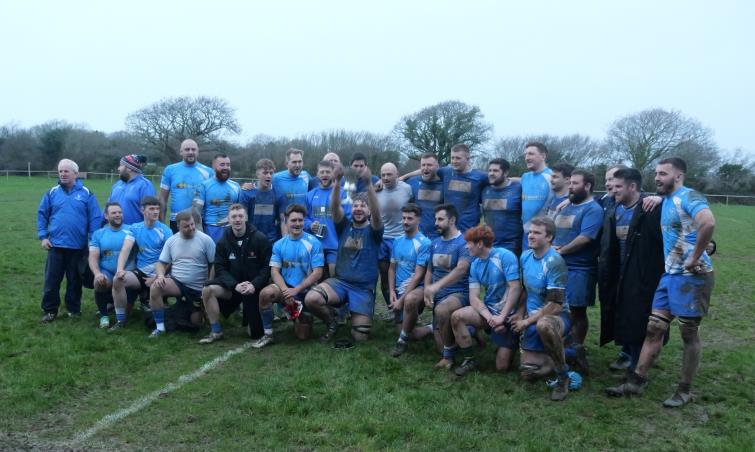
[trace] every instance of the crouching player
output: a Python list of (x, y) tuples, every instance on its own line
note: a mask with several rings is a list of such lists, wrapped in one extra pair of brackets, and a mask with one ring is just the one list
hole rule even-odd
[[(520, 259), (523, 278), (522, 282), (526, 292), (526, 302), (510, 320), (514, 331), (521, 334), (521, 375), (525, 380), (532, 381), (556, 372), (557, 380), (551, 395), (551, 400), (558, 401), (565, 400), (569, 387), (568, 367), (565, 362), (564, 339), (570, 328), (569, 308), (565, 295), (568, 271), (564, 259), (550, 246), (555, 234), (555, 223), (551, 218), (541, 216), (531, 220), (528, 235), (528, 250), (523, 253)], [(526, 311), (526, 317), (522, 318), (522, 310)]]
[[(461, 365), (453, 371), (458, 376), (463, 376), (476, 368), (475, 355), (472, 337), (467, 326), (474, 326), (477, 330), (485, 329), (490, 331), (491, 339), (496, 344), (496, 369), (500, 371), (508, 370), (515, 350), (518, 345), (518, 335), (512, 331), (507, 316), (516, 309), (521, 293), (521, 289), (518, 259), (512, 252), (504, 248), (493, 247), (494, 233), (488, 225), (481, 225), (467, 230), (464, 236), (470, 257), (474, 259), (470, 267), (469, 282), (469, 305), (453, 312), (451, 322), (455, 338), (464, 359)], [(481, 299), (482, 289), (486, 290), (484, 300)]]
[[(166, 225), (159, 221), (160, 209), (160, 202), (155, 196), (146, 196), (141, 201), (141, 210), (144, 221), (132, 225), (125, 238), (118, 258), (117, 269), (113, 283), (112, 292), (116, 317), (116, 323), (111, 327), (110, 332), (116, 332), (125, 326), (127, 315), (127, 292), (149, 293), (149, 288), (155, 276), (155, 266), (166, 240), (173, 235), (172, 230)], [(132, 254), (135, 245), (136, 247), (136, 270), (127, 270), (126, 265)]]
[(419, 315), (424, 307), (423, 282), (429, 258), (431, 241), (419, 231), (419, 226), (422, 216), (420, 207), (410, 203), (401, 208), (402, 218), (403, 235), (395, 239), (392, 249), (390, 265), (388, 270), (389, 280), (389, 306), (395, 314), (400, 334), (391, 356), (398, 357), (406, 351), (407, 343), (410, 339), (420, 339), (425, 336), (432, 333), (432, 327), (415, 328)]
[[(371, 331), (375, 300), (375, 288), (377, 281), (378, 256), (383, 234), (383, 229), (376, 193), (371, 181), (370, 169), (365, 167), (360, 174), (361, 182), (367, 186), (367, 194), (357, 193), (352, 202), (352, 220), (347, 219), (341, 204), (340, 183), (335, 183), (331, 195), (331, 203), (335, 228), (338, 235), (338, 250), (335, 275), (312, 289), (305, 298), (307, 308), (327, 325), (327, 332), (320, 340), (324, 342), (330, 341), (337, 332), (338, 322), (334, 320), (331, 308), (347, 305), (351, 313), (352, 337), (356, 340), (362, 341), (367, 339)], [(338, 170), (337, 179), (341, 175)]]
[(273, 283), (264, 288), (260, 296), (259, 309), (265, 334), (251, 346), (261, 348), (273, 343), (273, 303), (282, 304), (288, 316), (295, 321), (294, 330), (298, 338), (305, 339), (311, 334), (312, 322), (311, 314), (303, 311), (303, 302), (308, 290), (321, 279), (325, 263), (322, 245), (316, 237), (304, 231), (306, 208), (299, 204), (291, 204), (285, 209), (286, 235), (274, 243), (269, 265)]
[(117, 267), (119, 254), (127, 234), (128, 226), (123, 225), (123, 212), (120, 204), (113, 202), (105, 204), (105, 218), (109, 223), (94, 232), (90, 240), (89, 249), (88, 263), (93, 275), (94, 298), (100, 315), (99, 327), (105, 329), (110, 328), (110, 322), (107, 305), (110, 303), (113, 280)]
[(248, 221), (247, 212), (241, 204), (235, 203), (229, 206), (228, 215), (229, 228), (225, 228), (216, 246), (213, 279), (208, 281), (202, 291), (202, 300), (211, 329), (210, 334), (198, 342), (202, 344), (208, 344), (225, 338), (218, 319), (221, 313), (227, 318), (241, 305), (245, 323), (248, 327), (249, 335), (256, 339), (263, 335), (258, 310), (259, 293), (270, 278), (269, 264), (271, 248), (267, 237)]

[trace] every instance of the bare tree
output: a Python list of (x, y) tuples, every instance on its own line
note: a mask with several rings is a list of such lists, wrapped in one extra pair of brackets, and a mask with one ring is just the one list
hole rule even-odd
[(504, 158), (512, 164), (512, 174), (520, 174), (526, 170), (523, 158), (524, 149), (527, 143), (534, 141), (542, 142), (548, 149), (548, 163), (564, 161), (582, 168), (591, 168), (606, 161), (607, 155), (600, 142), (590, 137), (578, 134), (560, 136), (541, 134), (542, 135), (519, 136), (507, 136), (496, 141), (491, 156)]
[(434, 152), (442, 166), (450, 161), (450, 150), (455, 144), (462, 143), (466, 144), (473, 150), (491, 139), (492, 125), (483, 121), (484, 117), (479, 108), (459, 101), (447, 101), (425, 108), (420, 111), (403, 117), (394, 128), (394, 133), (402, 145), (401, 152), (409, 158), (417, 161), (421, 154), (427, 152)]
[(608, 131), (606, 142), (607, 150), (621, 159), (630, 162), (632, 166), (643, 172), (649, 170), (655, 161), (663, 157), (677, 152), (682, 145), (687, 146), (691, 143), (695, 143), (701, 147), (707, 149), (715, 148), (712, 139), (710, 130), (704, 127), (696, 120), (684, 117), (679, 111), (670, 111), (657, 108), (646, 110), (620, 118), (612, 124)]
[(181, 141), (187, 138), (191, 138), (195, 140), (202, 146), (212, 145), (217, 143), (227, 131), (234, 134), (240, 133), (241, 128), (235, 117), (235, 110), (229, 106), (225, 100), (214, 97), (200, 97), (194, 98), (180, 97), (164, 99), (129, 115), (126, 119), (126, 127), (133, 133), (141, 137), (147, 145), (155, 150), (168, 162), (174, 160), (178, 152)]

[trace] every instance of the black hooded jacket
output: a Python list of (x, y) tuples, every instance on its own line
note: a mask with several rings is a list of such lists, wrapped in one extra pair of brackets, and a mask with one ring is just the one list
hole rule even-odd
[(269, 264), (272, 250), (272, 246), (265, 235), (257, 230), (253, 224), (248, 223), (245, 233), (242, 237), (236, 237), (230, 226), (226, 228), (221, 238), (216, 245), (216, 252), (214, 265), (215, 273), (214, 279), (206, 284), (216, 284), (233, 291), (237, 284), (244, 281), (250, 281), (255, 288), (255, 296), (268, 284), (270, 277), (270, 269)]

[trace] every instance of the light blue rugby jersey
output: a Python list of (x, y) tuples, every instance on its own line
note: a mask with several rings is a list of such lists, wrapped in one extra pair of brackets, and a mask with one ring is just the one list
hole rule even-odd
[(293, 177), (288, 170), (283, 170), (278, 172), (273, 175), (272, 182), (273, 188), (278, 195), (285, 197), (285, 201), (284, 205), (280, 206), (281, 212), (285, 212), (285, 209), (291, 204), (299, 204), (306, 207), (306, 199), (309, 188), (309, 183), (312, 178), (306, 170), (302, 170), (299, 176)]
[[(531, 249), (524, 252), (520, 259), (523, 285), (526, 291), (526, 309), (529, 316), (536, 313), (546, 305), (546, 294), (548, 289), (566, 289), (568, 272), (565, 260), (551, 247), (541, 258), (537, 258)], [(561, 312), (568, 313), (569, 309), (568, 300), (565, 298)]]
[(99, 252), (99, 265), (101, 269), (107, 271), (112, 275), (116, 274), (118, 258), (129, 228), (129, 225), (124, 225), (120, 228), (116, 230), (112, 229), (109, 225), (106, 225), (99, 229), (92, 234), (89, 245), (89, 250), (95, 250)]
[(183, 210), (190, 208), (199, 188), (200, 184), (214, 175), (212, 168), (198, 162), (192, 165), (189, 165), (182, 161), (166, 167), (163, 173), (160, 184), (160, 188), (170, 191), (170, 220), (174, 221), (177, 213)]
[(417, 265), (421, 266), (426, 268), (429, 258), (431, 241), (419, 231), (412, 237), (408, 237), (404, 234), (394, 240), (391, 258), (391, 262), (396, 263), (395, 285), (397, 293), (401, 296), (405, 293), (410, 280), (414, 274)]
[(203, 223), (214, 226), (222, 226), (227, 224), (227, 216), (230, 205), (239, 202), (241, 189), (238, 183), (229, 179), (221, 182), (215, 177), (211, 177), (213, 178), (203, 181), (200, 185), (197, 192), (197, 200), (203, 207)]
[(482, 289), (485, 289), (484, 303), (492, 315), (499, 315), (504, 306), (504, 298), (510, 281), (519, 280), (519, 264), (516, 256), (510, 251), (504, 248), (492, 248), (487, 259), (475, 258), (471, 264), (469, 276), (469, 289), (479, 289), (482, 296)]
[(289, 234), (277, 241), (273, 244), (272, 255), (270, 261), (270, 266), (279, 268), (282, 276), (287, 285), (292, 287), (296, 286), (304, 280), (315, 268), (324, 266), (324, 257), (321, 243), (316, 237), (308, 233), (303, 232), (299, 239), (293, 240)]
[(160, 221), (154, 223), (152, 227), (149, 227), (143, 222), (132, 224), (125, 239), (134, 242), (136, 253), (136, 268), (145, 274), (149, 277), (155, 276), (155, 265), (166, 242), (173, 234), (170, 228)]
[[(701, 211), (709, 208), (706, 198), (698, 192), (687, 187), (682, 187), (670, 195), (664, 197), (661, 214), (661, 226), (664, 246), (665, 264), (665, 272), (671, 274), (692, 274), (684, 269), (684, 262), (694, 250), (697, 239), (697, 230), (693, 224), (695, 216)], [(705, 273), (713, 270), (712, 261), (704, 251), (700, 259), (703, 264)]]

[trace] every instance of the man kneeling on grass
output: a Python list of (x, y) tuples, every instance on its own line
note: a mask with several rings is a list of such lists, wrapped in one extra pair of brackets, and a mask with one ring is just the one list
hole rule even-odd
[[(451, 317), (451, 323), (456, 341), (464, 358), (463, 363), (453, 371), (458, 376), (462, 376), (476, 368), (474, 347), (468, 326), (472, 324), (477, 330), (486, 329), (490, 331), (492, 341), (496, 346), (496, 370), (507, 371), (519, 341), (518, 335), (512, 331), (507, 317), (516, 309), (521, 293), (521, 289), (518, 260), (514, 253), (504, 248), (493, 247), (494, 233), (488, 225), (481, 225), (467, 230), (464, 236), (470, 257), (474, 259), (470, 267), (469, 280), (469, 297), (470, 305), (454, 311)], [(480, 297), (483, 288), (485, 292), (484, 300)]]
[(202, 344), (209, 344), (224, 338), (219, 319), (221, 313), (227, 318), (242, 304), (243, 324), (248, 325), (249, 336), (256, 339), (262, 336), (261, 322), (258, 309), (259, 295), (270, 276), (269, 265), (271, 247), (266, 235), (256, 229), (254, 225), (248, 222), (248, 217), (245, 207), (236, 203), (229, 206), (227, 221), (230, 226), (224, 230), (216, 246), (214, 269), (214, 278), (208, 281), (202, 291), (202, 300), (211, 329), (210, 334), (198, 342)]
[[(149, 338), (157, 338), (166, 334), (165, 321), (165, 307), (162, 297), (179, 297), (175, 309), (180, 321), (197, 326), (202, 325), (201, 300), (201, 292), (213, 264), (215, 255), (215, 242), (207, 235), (197, 229), (191, 210), (186, 209), (177, 214), (176, 221), (179, 231), (167, 240), (156, 265), (156, 277), (150, 288), (150, 305), (156, 325)], [(170, 265), (170, 275), (165, 274)]]
[[(563, 259), (551, 246), (556, 228), (553, 219), (542, 216), (531, 220), (528, 235), (528, 250), (523, 253), (520, 259), (524, 287), (526, 291), (526, 302), (510, 320), (514, 331), (522, 334), (521, 341), (521, 375), (525, 380), (532, 381), (556, 372), (557, 380), (551, 395), (551, 400), (558, 401), (564, 400), (568, 392), (570, 381), (564, 351), (564, 337), (568, 334), (570, 327), (569, 307), (565, 295), (567, 279), (567, 267)], [(526, 318), (522, 315), (526, 310)]]
[(310, 313), (303, 311), (303, 303), (308, 290), (317, 283), (322, 276), (325, 260), (321, 242), (314, 236), (303, 231), (306, 211), (302, 205), (292, 204), (286, 208), (285, 217), (287, 235), (274, 243), (269, 265), (273, 283), (264, 288), (260, 296), (259, 310), (264, 328), (264, 336), (253, 344), (253, 348), (263, 348), (273, 342), (273, 303), (283, 305), (288, 317), (295, 321), (294, 330), (298, 338), (307, 339), (311, 333), (313, 319)]

